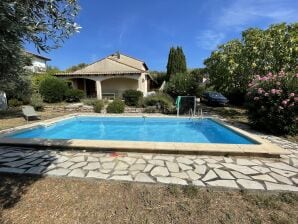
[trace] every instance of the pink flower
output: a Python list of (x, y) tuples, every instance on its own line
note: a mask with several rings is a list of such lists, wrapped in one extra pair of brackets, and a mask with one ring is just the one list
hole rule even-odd
[(250, 94), (251, 96), (251, 92), (247, 92), (248, 97)]
[(266, 75), (269, 77), (273, 76), (272, 75), (272, 73), (270, 72)]
[(292, 102), (289, 106), (289, 107), (293, 107), (294, 106), (294, 102)]
[(271, 89), (271, 93), (274, 94), (276, 93), (276, 89)]
[(263, 93), (263, 89), (262, 88), (258, 88), (258, 93), (261, 94)]
[(255, 102), (256, 101), (259, 100), (259, 97), (254, 97)]
[(264, 95), (267, 97), (268, 95), (269, 97), (269, 93), (266, 92)]
[(285, 107), (286, 106), (288, 102), (287, 100), (283, 100), (282, 103)]
[(295, 93), (291, 93), (290, 92), (289, 97), (294, 97), (295, 95)]
[(294, 100), (296, 103), (298, 101), (298, 97), (295, 97)]
[(298, 77), (298, 73), (294, 76), (296, 76), (297, 79)]

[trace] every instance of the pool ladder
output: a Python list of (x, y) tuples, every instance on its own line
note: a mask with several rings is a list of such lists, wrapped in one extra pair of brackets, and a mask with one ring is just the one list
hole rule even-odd
[[(195, 113), (191, 108), (189, 111), (189, 119), (193, 119), (195, 117)], [(203, 113), (202, 109), (199, 109), (198, 107), (198, 116), (199, 114), (201, 115), (197, 118), (203, 119)]]

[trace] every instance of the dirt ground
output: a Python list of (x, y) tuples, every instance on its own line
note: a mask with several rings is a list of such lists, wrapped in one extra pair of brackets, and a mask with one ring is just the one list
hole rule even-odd
[(279, 193), (271, 194), (263, 192), (253, 193), (234, 191), (214, 191), (193, 187), (183, 187), (171, 185), (124, 183), (109, 181), (63, 178), (43, 178), (24, 176), (0, 175), (0, 223), (9, 224), (59, 223), (145, 223), (240, 223), (298, 223), (298, 194), (290, 193)]

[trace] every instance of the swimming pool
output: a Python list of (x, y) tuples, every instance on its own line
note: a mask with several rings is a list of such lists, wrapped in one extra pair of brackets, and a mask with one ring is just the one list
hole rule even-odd
[(79, 116), (60, 121), (48, 126), (39, 126), (29, 130), (23, 130), (19, 132), (10, 134), (5, 136), (6, 138), (19, 139), (56, 139), (67, 140), (71, 139), (94, 140), (131, 141), (162, 142), (199, 143), (241, 144), (259, 144), (241, 134), (236, 132), (212, 119), (208, 118), (200, 119), (178, 118), (128, 117), (111, 117)]

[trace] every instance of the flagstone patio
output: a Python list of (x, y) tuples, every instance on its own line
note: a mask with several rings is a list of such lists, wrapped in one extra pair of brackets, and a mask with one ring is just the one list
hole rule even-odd
[(133, 153), (116, 153), (68, 151), (50, 150), (37, 150), (33, 148), (16, 147), (8, 146), (0, 146), (0, 172), (7, 173), (59, 176), (65, 177), (92, 178), (108, 180), (129, 181), (152, 183), (177, 184), (184, 185), (193, 185), (205, 187), (223, 187), (235, 189), (298, 191), (298, 144), (293, 143), (277, 137), (261, 135), (272, 142), (286, 149), (290, 150), (291, 154), (276, 158), (237, 157), (187, 155), (159, 154)]

